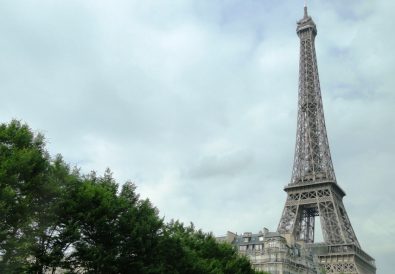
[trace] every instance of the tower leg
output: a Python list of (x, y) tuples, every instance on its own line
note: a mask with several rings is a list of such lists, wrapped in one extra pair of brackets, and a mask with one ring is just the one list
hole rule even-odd
[(278, 228), (278, 231), (283, 234), (292, 234), (294, 229), (294, 224), (295, 224), (298, 211), (298, 206), (296, 205), (293, 205), (289, 206), (285, 206)]

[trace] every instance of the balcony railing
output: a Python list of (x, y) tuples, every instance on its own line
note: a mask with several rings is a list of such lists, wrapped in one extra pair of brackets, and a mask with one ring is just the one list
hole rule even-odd
[(342, 255), (346, 254), (355, 255), (359, 256), (362, 259), (373, 266), (375, 266), (375, 260), (369, 255), (360, 248), (357, 246), (353, 244), (335, 245), (328, 245), (324, 243), (316, 243), (314, 244), (308, 244), (307, 247), (312, 248), (318, 256), (333, 255)]

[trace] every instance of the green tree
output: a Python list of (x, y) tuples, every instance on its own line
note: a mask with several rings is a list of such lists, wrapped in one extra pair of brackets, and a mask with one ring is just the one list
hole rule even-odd
[(44, 137), (39, 134), (35, 134), (28, 126), (13, 119), (9, 124), (0, 124), (0, 253), (2, 257), (0, 261), (0, 273), (22, 273), (26, 272), (37, 273), (42, 273), (46, 270), (60, 265), (65, 247), (59, 242), (60, 222), (61, 201), (63, 193), (68, 184), (77, 180), (78, 176), (70, 171), (68, 165), (63, 162), (61, 155), (52, 160), (45, 149)]
[(145, 200), (139, 199), (139, 195), (135, 191), (136, 187), (133, 183), (129, 182), (124, 184), (120, 195), (120, 199), (124, 209), (119, 220), (118, 226), (120, 240), (119, 244), (120, 254), (118, 262), (120, 266), (120, 273), (130, 273), (131, 268), (135, 273), (152, 273), (153, 266), (157, 263), (158, 259), (159, 242), (163, 234), (163, 220), (158, 215), (158, 210), (146, 198)]
[(70, 198), (67, 194), (73, 187), (79, 183), (79, 174), (77, 170), (71, 171), (68, 165), (63, 160), (59, 154), (50, 164), (49, 168), (46, 174), (45, 191), (45, 202), (42, 204), (43, 208), (38, 215), (38, 219), (36, 223), (35, 240), (31, 250), (29, 271), (35, 273), (43, 273), (49, 270), (56, 270), (56, 268), (61, 267), (64, 257), (64, 253), (68, 248), (70, 244), (70, 237), (65, 230), (65, 221), (67, 224), (68, 218), (64, 213), (64, 207), (65, 201)]
[(60, 237), (67, 236), (63, 241), (69, 241), (69, 251), (65, 256), (63, 267), (72, 271), (79, 269), (84, 269), (85, 273), (103, 273), (107, 274), (116, 273), (147, 273), (153, 259), (152, 254), (156, 251), (163, 225), (163, 221), (158, 217), (158, 212), (148, 200), (140, 200), (135, 191), (135, 186), (131, 183), (124, 184), (119, 195), (117, 194), (118, 186), (108, 169), (102, 178), (94, 173), (83, 177), (80, 183), (72, 190), (67, 192), (70, 197), (63, 199), (62, 214), (66, 216), (63, 233)]
[(258, 273), (253, 270), (249, 261), (244, 257), (239, 257), (231, 245), (224, 243), (218, 243), (212, 234), (202, 232), (201, 230), (196, 230), (193, 225), (185, 226), (181, 223), (177, 221), (173, 221), (166, 225), (163, 240), (163, 244), (160, 250), (162, 253), (160, 257), (163, 258), (165, 269), (161, 269), (162, 273), (182, 273), (201, 274), (205, 273), (220, 274), (241, 274)]
[(8, 124), (0, 124), (0, 219), (0, 251), (2, 254), (2, 260), (0, 263), (0, 271), (7, 273), (20, 273), (27, 269), (28, 265), (26, 260), (31, 254), (33, 246), (36, 244), (35, 237), (40, 233), (43, 214), (53, 197), (53, 192), (50, 185), (45, 175), (49, 168), (49, 159), (48, 155), (44, 149), (44, 140), (42, 136), (38, 134), (33, 134), (29, 127), (15, 120)]
[(97, 177), (95, 173), (82, 177), (79, 183), (65, 193), (66, 197), (63, 200), (62, 208), (59, 213), (64, 216), (62, 224), (63, 232), (60, 236), (61, 242), (68, 242), (70, 248), (65, 256), (64, 267), (68, 268), (72, 270), (80, 268), (84, 269), (88, 273), (117, 273), (113, 270), (115, 267), (114, 262), (117, 255), (117, 235), (115, 227), (121, 210), (119, 201), (117, 195), (117, 186), (108, 172), (102, 177)]
[(141, 199), (137, 193), (135, 185), (130, 182), (123, 184), (120, 190), (109, 169), (101, 176), (97, 176), (95, 172), (82, 176), (77, 168), (71, 170), (59, 154), (53, 160), (45, 150), (44, 136), (35, 133), (26, 125), (14, 120), (8, 124), (0, 124), (0, 273), (34, 273), (41, 274), (61, 268), (69, 273), (121, 274), (125, 273), (142, 274), (204, 274), (254, 274), (248, 259), (239, 257), (230, 245), (218, 243), (212, 235), (195, 229), (193, 225), (185, 226), (178, 221), (165, 224), (158, 211), (147, 199)]

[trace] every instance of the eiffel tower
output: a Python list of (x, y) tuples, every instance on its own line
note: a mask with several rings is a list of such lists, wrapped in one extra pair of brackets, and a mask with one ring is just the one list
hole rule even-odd
[[(285, 236), (289, 241), (303, 244), (317, 256), (320, 267), (324, 273), (365, 274), (376, 273), (375, 260), (362, 250), (353, 229), (342, 200), (346, 194), (337, 183), (331, 157), (326, 130), (315, 49), (315, 38), (317, 34), (316, 24), (308, 14), (306, 4), (303, 18), (297, 22), (297, 33), (300, 39), (299, 87), (298, 98), (297, 134), (293, 169), (291, 182), (284, 189), (287, 193), (287, 198), (281, 219), (278, 228), (278, 232)], [(314, 243), (315, 225), (315, 218), (319, 215), (324, 243)]]

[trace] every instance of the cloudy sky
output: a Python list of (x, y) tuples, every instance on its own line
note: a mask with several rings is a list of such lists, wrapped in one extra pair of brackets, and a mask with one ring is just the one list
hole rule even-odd
[[(100, 174), (109, 166), (119, 181), (134, 180), (142, 197), (149, 197), (166, 219), (179, 219), (220, 236), (228, 230), (240, 233), (247, 231), (257, 232), (263, 228), (276, 229), (286, 197), (283, 187), (290, 181), (295, 140), (298, 72), (298, 38), (295, 32), (296, 22), (303, 15), (303, 1), (293, 0), (124, 0), (113, 1), (91, 0), (3, 0), (0, 4), (0, 122), (7, 122), (14, 118), (27, 122), (33, 129), (45, 134), (51, 154), (61, 153), (69, 164), (80, 166), (84, 171), (97, 170)], [(392, 273), (394, 268), (395, 186), (394, 178), (395, 138), (395, 35), (395, 2), (391, 0), (322, 0), (309, 2), (309, 11), (318, 26), (316, 45), (328, 134), (338, 182), (347, 194), (344, 201), (361, 246), (377, 260), (379, 274)]]

